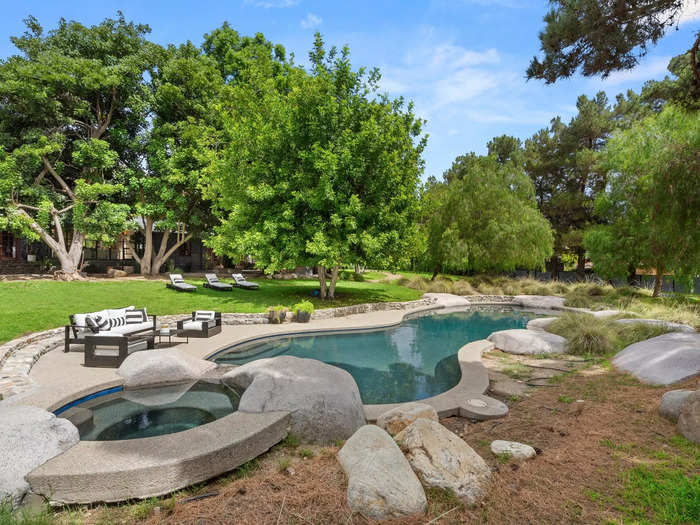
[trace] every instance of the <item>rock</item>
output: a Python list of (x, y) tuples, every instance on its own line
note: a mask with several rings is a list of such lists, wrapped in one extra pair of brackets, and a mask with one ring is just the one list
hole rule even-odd
[(421, 418), (407, 427), (394, 438), (404, 452), (411, 466), (426, 487), (439, 487), (452, 490), (454, 494), (468, 504), (476, 503), (484, 496), (491, 472), (487, 464), (467, 443), (435, 421)]
[(527, 391), (527, 385), (522, 381), (517, 381), (504, 374), (496, 371), (490, 370), (489, 375), (490, 382), (489, 387), (489, 392), (494, 395), (506, 398), (514, 396), (519, 397), (523, 396)]
[(516, 460), (524, 460), (532, 458), (536, 455), (536, 450), (531, 446), (517, 442), (500, 440), (494, 440), (490, 446), (492, 452), (496, 455), (502, 455), (506, 454)]
[(385, 430), (392, 436), (396, 435), (409, 425), (419, 418), (424, 418), (436, 421), (440, 420), (436, 411), (432, 406), (422, 403), (414, 402), (402, 404), (398, 407), (388, 411), (379, 416), (376, 423), (379, 427)]
[(664, 327), (670, 331), (673, 332), (696, 333), (695, 329), (689, 325), (661, 320), (651, 319), (619, 319), (614, 322), (622, 324), (643, 324)]
[[(367, 425), (360, 428), (344, 445), (338, 454), (338, 459), (348, 478), (347, 498), (350, 509), (372, 519), (380, 520), (405, 517), (424, 513), (427, 506), (427, 500), (422, 486), (408, 462), (397, 445), (385, 431), (374, 425)], [(421, 419), (417, 421), (428, 421)]]
[(697, 390), (688, 396), (682, 406), (678, 420), (678, 429), (682, 435), (692, 442), (696, 443), (700, 443), (700, 390)]
[(356, 430), (365, 424), (364, 409), (358, 388), (352, 376), (344, 370), (315, 360), (288, 356), (260, 359), (236, 368), (223, 376), (224, 383), (245, 390), (241, 397), (238, 410), (248, 412), (287, 411), (291, 413), (291, 432), (307, 442), (325, 444), (350, 437)]
[(546, 332), (523, 329), (513, 329), (494, 332), (487, 339), (495, 344), (496, 348), (508, 353), (515, 354), (560, 354), (565, 352), (566, 339), (560, 336)]
[(563, 297), (553, 296), (522, 295), (519, 295), (514, 297), (514, 303), (526, 308), (551, 309), (563, 309), (565, 300)]
[(174, 348), (166, 348), (132, 353), (122, 363), (117, 372), (125, 380), (124, 388), (135, 388), (148, 386), (172, 384), (196, 381), (205, 375), (217, 365), (213, 362), (195, 358)]
[(600, 318), (607, 318), (612, 317), (621, 313), (623, 313), (621, 311), (612, 309), (608, 309), (610, 310), (603, 310), (592, 312), (593, 317)]
[(127, 276), (127, 272), (122, 270), (111, 268), (107, 271), (107, 275), (112, 278), (122, 277), (126, 277)]
[(655, 385), (667, 385), (678, 382), (697, 374), (700, 370), (700, 334), (694, 333), (672, 332), (630, 345), (621, 351), (613, 358), (612, 363), (616, 368), (631, 374), (644, 383)]
[(18, 506), (29, 489), (29, 485), (25, 480), (25, 476), (35, 468), (79, 442), (79, 434), (77, 428), (66, 419), (56, 418), (54, 414), (36, 407), (17, 405), (0, 405), (0, 466), (0, 501), (9, 498), (13, 506)]
[(525, 327), (529, 330), (539, 330), (544, 331), (551, 323), (557, 319), (556, 317), (546, 317), (542, 318), (538, 318), (530, 320)]
[(659, 411), (661, 416), (673, 422), (677, 421), (682, 407), (687, 398), (694, 391), (688, 390), (672, 390), (663, 394), (660, 402)]
[(447, 308), (450, 307), (458, 307), (467, 306), (471, 303), (464, 297), (457, 295), (446, 293), (426, 293), (423, 297), (434, 302), (437, 305), (443, 306)]

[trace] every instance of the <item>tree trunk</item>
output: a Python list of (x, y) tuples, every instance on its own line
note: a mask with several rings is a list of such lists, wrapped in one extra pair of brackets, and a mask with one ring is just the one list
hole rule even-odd
[(340, 266), (336, 265), (332, 267), (331, 274), (331, 281), (329, 289), (328, 298), (330, 299), (334, 299), (335, 293), (336, 284), (338, 279), (339, 271), (339, 267)]
[(628, 265), (627, 284), (630, 286), (637, 286), (636, 275), (636, 265), (635, 265), (631, 263)]
[(431, 279), (431, 281), (434, 281), (438, 275), (439, 274), (440, 266), (438, 265), (434, 267), (433, 273)]
[(577, 266), (576, 271), (578, 281), (583, 281), (585, 278), (585, 251), (583, 247), (579, 247), (577, 250)]
[(559, 256), (554, 254), (549, 261), (549, 270), (551, 274), (551, 279), (555, 281), (559, 281), (559, 273), (560, 269)]
[(661, 295), (663, 283), (663, 266), (659, 265), (656, 270), (653, 293), (652, 296), (654, 297), (658, 297)]
[(193, 234), (188, 234), (179, 241), (176, 242), (171, 248), (166, 250), (170, 230), (166, 230), (162, 239), (160, 248), (153, 260), (151, 268), (152, 275), (159, 275), (162, 265), (171, 257), (173, 253), (192, 238)]
[(140, 263), (141, 269), (141, 275), (150, 275), (151, 273), (153, 252), (153, 219), (146, 217), (144, 223), (144, 253)]
[(318, 268), (318, 275), (320, 287), (320, 298), (325, 300), (327, 295), (326, 276), (326, 270), (325, 266), (319, 265)]

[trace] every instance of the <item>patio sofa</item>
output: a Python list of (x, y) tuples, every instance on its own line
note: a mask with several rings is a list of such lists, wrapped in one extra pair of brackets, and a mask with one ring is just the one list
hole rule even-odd
[(219, 312), (204, 310), (193, 311), (191, 317), (177, 321), (177, 335), (180, 337), (207, 338), (212, 336), (221, 332), (222, 326), (221, 313)]
[(137, 309), (133, 306), (122, 308), (110, 309), (89, 313), (80, 313), (69, 316), (70, 324), (65, 326), (65, 345), (64, 352), (70, 351), (72, 345), (79, 345), (84, 347), (86, 337), (109, 337), (130, 336), (149, 333), (155, 334), (156, 326), (156, 316), (147, 314), (146, 309)]

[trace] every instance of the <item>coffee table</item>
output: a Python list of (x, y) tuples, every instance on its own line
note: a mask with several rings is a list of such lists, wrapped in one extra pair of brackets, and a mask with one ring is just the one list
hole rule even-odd
[(177, 329), (169, 328), (161, 328), (156, 331), (158, 338), (158, 345), (162, 344), (163, 337), (168, 337), (168, 346), (172, 346), (172, 336), (181, 337), (185, 337), (188, 344), (189, 338), (185, 331)]

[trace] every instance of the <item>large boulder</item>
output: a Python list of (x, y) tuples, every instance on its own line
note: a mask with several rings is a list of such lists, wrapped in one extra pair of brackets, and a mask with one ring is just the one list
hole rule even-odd
[(565, 352), (566, 344), (566, 339), (560, 336), (539, 330), (513, 329), (493, 332), (487, 339), (495, 344), (496, 348), (508, 353), (515, 354), (560, 354)]
[(344, 445), (338, 453), (338, 459), (348, 478), (347, 498), (350, 509), (372, 519), (380, 520), (405, 517), (425, 513), (427, 502), (423, 487), (395, 442), (385, 431), (374, 425), (367, 425), (360, 428)]
[(13, 506), (18, 506), (29, 489), (29, 485), (25, 480), (25, 475), (48, 460), (60, 454), (80, 441), (77, 428), (69, 421), (37, 407), (17, 405), (0, 405), (0, 466), (0, 501), (9, 499)]
[(437, 422), (427, 419), (418, 419), (395, 437), (396, 441), (404, 452), (413, 469), (426, 487), (439, 487), (450, 490), (467, 504), (472, 504), (479, 501), (484, 496), (491, 472), (484, 460), (464, 441)]
[(167, 348), (133, 353), (124, 360), (117, 372), (124, 380), (124, 387), (129, 388), (136, 388), (149, 386), (173, 384), (198, 381), (217, 365), (213, 362), (195, 358), (174, 348)]
[(435, 421), (439, 420), (436, 410), (431, 406), (424, 403), (414, 402), (403, 404), (380, 415), (377, 419), (376, 424), (393, 436), (397, 434), (416, 420), (420, 418), (431, 419)]
[(223, 382), (231, 386), (245, 390), (241, 397), (238, 410), (246, 412), (288, 411), (291, 415), (291, 432), (306, 441), (324, 444), (350, 437), (359, 428), (365, 424), (364, 410), (357, 384), (349, 373), (341, 369), (316, 360), (289, 356), (280, 356), (251, 362), (234, 369), (223, 376)]
[(663, 394), (660, 402), (659, 411), (661, 416), (673, 422), (677, 421), (683, 404), (693, 391), (689, 390), (672, 390)]
[(700, 390), (697, 390), (688, 396), (682, 406), (678, 420), (678, 429), (683, 436), (695, 443), (700, 443)]
[(675, 332), (696, 333), (695, 329), (691, 326), (679, 323), (654, 319), (619, 319), (614, 322), (621, 324), (643, 324), (653, 326), (657, 326), (665, 328), (671, 332)]
[(525, 327), (529, 330), (540, 331), (544, 331), (551, 323), (557, 319), (556, 317), (544, 317), (540, 318), (536, 318), (529, 321)]
[(644, 383), (655, 385), (669, 385), (683, 380), (693, 376), (700, 371), (700, 334), (694, 333), (672, 332), (630, 345), (621, 351), (613, 358), (612, 363), (616, 368), (631, 374)]
[(516, 460), (525, 460), (536, 456), (536, 451), (532, 446), (518, 442), (501, 440), (494, 440), (490, 446), (491, 451), (496, 455), (506, 455), (511, 457)]
[(514, 297), (514, 304), (516, 304), (526, 308), (547, 309), (563, 309), (564, 307), (565, 298), (556, 296), (521, 295), (519, 295)]

